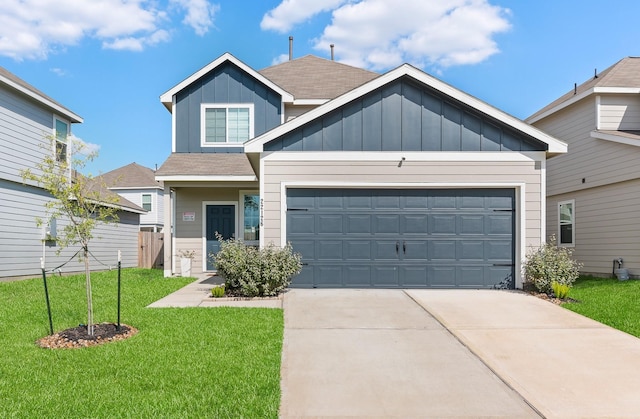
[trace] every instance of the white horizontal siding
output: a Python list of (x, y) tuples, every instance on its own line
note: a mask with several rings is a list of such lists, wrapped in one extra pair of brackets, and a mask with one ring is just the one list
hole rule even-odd
[(52, 135), (53, 119), (53, 114), (31, 102), (5, 89), (0, 88), (0, 151), (0, 178), (18, 182), (22, 181), (20, 171), (28, 168), (32, 169), (44, 158), (44, 153), (48, 151), (48, 141), (46, 137)]
[(640, 130), (640, 95), (635, 94), (631, 95), (602, 95), (600, 101), (600, 122), (599, 129), (606, 130)]
[(590, 134), (596, 127), (595, 99), (591, 98), (580, 102), (534, 124), (538, 128), (568, 143), (568, 153), (549, 159), (547, 163), (547, 195), (556, 195), (589, 188), (626, 181), (640, 177), (640, 173), (637, 169), (637, 163), (640, 156), (640, 148), (628, 145), (592, 138)]
[[(0, 194), (2, 198), (0, 206), (0, 277), (38, 276), (40, 272), (40, 258), (45, 255), (47, 270), (66, 262), (78, 250), (79, 246), (64, 250), (60, 255), (56, 255), (57, 247), (42, 247), (42, 229), (36, 225), (36, 217), (46, 218), (44, 206), (50, 199), (43, 191), (37, 188), (0, 180)], [(121, 222), (116, 225), (99, 225), (95, 228), (89, 249), (96, 258), (91, 260), (91, 269), (101, 269), (105, 268), (101, 263), (113, 266), (117, 265), (117, 251), (122, 250), (123, 266), (128, 267), (137, 266), (138, 244), (137, 246), (138, 214), (120, 213)], [(73, 261), (61, 270), (63, 272), (75, 272), (85, 269), (78, 261)], [(58, 233), (63, 227), (66, 220), (57, 220)]]
[(624, 266), (630, 269), (630, 273), (635, 276), (640, 275), (640, 207), (640, 180), (632, 180), (602, 187), (592, 188), (565, 194), (558, 195), (547, 198), (547, 233), (557, 235), (558, 229), (557, 206), (559, 201), (575, 199), (575, 241), (574, 258), (584, 264), (582, 271), (586, 273), (594, 273), (600, 275), (610, 275), (612, 271), (612, 261), (621, 256), (624, 260)]

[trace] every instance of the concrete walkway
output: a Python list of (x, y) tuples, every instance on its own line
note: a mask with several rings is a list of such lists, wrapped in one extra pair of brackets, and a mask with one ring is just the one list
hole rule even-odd
[(640, 417), (640, 340), (542, 300), (522, 293), (501, 291), (426, 290), (292, 290), (285, 295), (285, 335), (282, 362), (282, 396), (280, 412), (282, 418), (337, 417), (416, 417), (473, 418), (477, 417), (622, 418)]

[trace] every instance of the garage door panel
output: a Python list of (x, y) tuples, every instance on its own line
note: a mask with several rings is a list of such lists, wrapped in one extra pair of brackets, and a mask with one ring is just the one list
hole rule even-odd
[(399, 283), (398, 279), (399, 273), (397, 266), (384, 265), (380, 266), (375, 264), (372, 268), (372, 286), (377, 287), (398, 287)]
[(290, 212), (287, 216), (287, 227), (289, 231), (298, 236), (302, 235), (315, 234), (315, 219), (314, 215), (310, 214), (302, 213), (295, 212), (295, 213)]
[(461, 215), (459, 218), (460, 234), (467, 235), (481, 235), (485, 234), (485, 222), (484, 224), (485, 217), (482, 215)]
[(373, 216), (373, 230), (374, 234), (392, 234), (397, 235), (399, 231), (400, 227), (400, 215), (389, 214), (391, 215), (377, 215)]
[(287, 193), (287, 241), (291, 242), (295, 251), (302, 253), (304, 266), (301, 274), (294, 278), (292, 286), (309, 287), (459, 288), (488, 288), (504, 283), (506, 277), (513, 288), (515, 192), (511, 189), (453, 189), (411, 190), (289, 189)]
[(428, 233), (428, 216), (425, 214), (411, 214), (409, 215), (403, 215), (402, 218), (401, 229), (400, 233), (409, 235), (413, 234), (424, 235)]
[(436, 261), (451, 261), (456, 259), (456, 240), (431, 240), (429, 243), (429, 248), (428, 259)]
[(320, 261), (342, 261), (344, 253), (342, 247), (342, 240), (318, 240), (317, 243), (317, 248), (316, 259)]
[(371, 266), (367, 265), (352, 265), (350, 266), (346, 266), (344, 269), (345, 286), (350, 287), (371, 287)]
[(369, 261), (372, 259), (372, 240), (346, 240), (344, 244), (344, 260)]
[(457, 242), (458, 251), (457, 253), (459, 261), (485, 261), (485, 247), (486, 243), (482, 240), (461, 240)]
[(339, 214), (335, 215), (326, 215), (318, 215), (315, 221), (317, 222), (316, 231), (320, 234), (343, 234), (343, 216)]
[(442, 214), (437, 214), (429, 216), (429, 221), (430, 229), (429, 234), (456, 235), (456, 215)]
[(350, 215), (346, 215), (346, 224), (345, 233), (348, 234), (362, 233), (367, 234), (371, 234), (372, 230), (372, 219), (371, 215)]

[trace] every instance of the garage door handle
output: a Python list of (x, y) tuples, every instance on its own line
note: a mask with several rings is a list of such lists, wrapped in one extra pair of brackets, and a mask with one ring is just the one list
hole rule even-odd
[(403, 253), (406, 253), (406, 242), (403, 241)]
[(396, 245), (396, 252), (398, 255), (399, 251), (399, 243), (397, 240)]

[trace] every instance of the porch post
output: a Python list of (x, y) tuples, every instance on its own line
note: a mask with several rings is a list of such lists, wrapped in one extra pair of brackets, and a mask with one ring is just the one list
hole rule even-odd
[(173, 205), (170, 186), (165, 183), (164, 186), (164, 194), (163, 198), (164, 204), (164, 227), (163, 231), (164, 235), (164, 277), (171, 277), (173, 273), (173, 256), (172, 258), (173, 251), (172, 246), (173, 242), (172, 238), (174, 226), (174, 222)]

